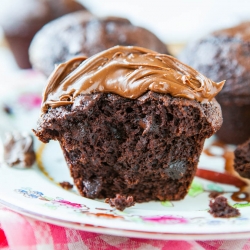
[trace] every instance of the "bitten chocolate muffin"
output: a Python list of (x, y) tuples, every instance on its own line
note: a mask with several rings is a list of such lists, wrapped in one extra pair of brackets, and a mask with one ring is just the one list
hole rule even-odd
[(15, 57), (16, 61), (20, 68), (30, 68), (31, 66), (29, 61), (28, 50), (30, 44), (36, 32), (44, 26), (47, 23), (52, 20), (68, 13), (76, 11), (86, 9), (81, 4), (73, 0), (6, 0), (2, 0), (5, 4), (1, 4), (0, 17), (0, 25), (3, 29), (5, 34), (6, 39)]
[(232, 28), (217, 31), (201, 39), (190, 44), (183, 52), (180, 56), (180, 60), (188, 64), (215, 81), (227, 80), (226, 81), (224, 88), (216, 97), (221, 106), (223, 115), (223, 124), (221, 128), (217, 133), (218, 137), (226, 143), (237, 144), (243, 143), (245, 139), (250, 137), (250, 52), (249, 44), (250, 40), (250, 22), (247, 22)]
[(83, 11), (78, 11), (80, 12), (70, 14), (53, 21), (44, 26), (36, 35), (31, 45), (29, 53), (32, 66), (47, 76), (51, 74), (54, 69), (55, 65), (66, 61), (77, 55), (81, 55), (89, 57), (99, 52), (117, 45), (131, 45), (143, 47), (151, 49), (160, 53), (169, 54), (166, 45), (162, 42), (151, 32), (141, 27), (138, 27), (134, 25), (127, 19), (116, 17), (97, 17)]
[(184, 198), (194, 176), (205, 139), (209, 137), (219, 129), (222, 123), (221, 108), (214, 98), (225, 82), (215, 83), (173, 57), (142, 48), (130, 46), (126, 47), (116, 46), (87, 59), (81, 58), (76, 58), (58, 66), (53, 73), (44, 92), (42, 111), (35, 134), (44, 144), (51, 140), (58, 140), (61, 146), (75, 184), (82, 196), (90, 198), (115, 198), (117, 194), (127, 197), (132, 196), (134, 202), (142, 202), (152, 200), (178, 200)]
[(242, 144), (237, 147), (234, 153), (235, 154), (234, 165), (235, 170), (243, 177), (248, 178), (250, 179), (250, 137), (246, 142)]

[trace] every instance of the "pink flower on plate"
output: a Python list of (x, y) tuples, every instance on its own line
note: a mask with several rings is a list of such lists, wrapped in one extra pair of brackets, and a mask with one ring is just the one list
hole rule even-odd
[(18, 103), (22, 105), (24, 107), (28, 109), (39, 108), (41, 106), (42, 100), (41, 96), (40, 94), (32, 93), (23, 93), (18, 99)]
[(63, 205), (74, 208), (81, 208), (85, 206), (85, 205), (80, 204), (78, 203), (74, 203), (69, 201), (63, 200), (54, 200), (55, 203), (60, 203), (58, 204)]
[(169, 224), (183, 224), (188, 223), (187, 219), (180, 217), (176, 217), (172, 216), (162, 215), (163, 216), (159, 216), (141, 217), (144, 221), (156, 223)]

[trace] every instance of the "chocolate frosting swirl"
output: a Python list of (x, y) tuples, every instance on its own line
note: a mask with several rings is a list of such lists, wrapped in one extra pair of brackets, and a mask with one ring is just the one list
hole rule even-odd
[(116, 46), (97, 54), (87, 59), (84, 57), (77, 57), (65, 63), (60, 64), (54, 71), (48, 81), (47, 87), (44, 92), (42, 108), (42, 112), (46, 112), (49, 106), (53, 108), (64, 105), (73, 104), (76, 97), (82, 94), (89, 94), (97, 92), (114, 93), (124, 97), (134, 99), (139, 97), (149, 90), (160, 93), (169, 94), (175, 97), (180, 97), (199, 101), (200, 102), (209, 102), (215, 97), (222, 88), (225, 81), (216, 83), (209, 79), (190, 67), (171, 56), (155, 52), (144, 48), (132, 46)]

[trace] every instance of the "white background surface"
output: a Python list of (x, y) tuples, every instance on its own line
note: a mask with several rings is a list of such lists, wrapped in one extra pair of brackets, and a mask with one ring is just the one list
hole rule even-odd
[(99, 15), (117, 15), (129, 18), (133, 23), (147, 28), (156, 33), (165, 43), (185, 43), (191, 39), (201, 36), (213, 30), (226, 27), (240, 23), (241, 21), (250, 20), (250, 0), (172, 0), (174, 1), (166, 0), (79, 0), (91, 11)]
[[(81, 2), (92, 12), (100, 16), (113, 15), (125, 17), (129, 18), (134, 24), (150, 29), (153, 32), (164, 42), (169, 43), (185, 43), (191, 40), (204, 35), (214, 30), (235, 25), (243, 21), (250, 20), (250, 0), (76, 0)], [(0, 11), (0, 18), (2, 12), (8, 0), (1, 0)], [(1, 39), (1, 27), (0, 29), (0, 41)]]

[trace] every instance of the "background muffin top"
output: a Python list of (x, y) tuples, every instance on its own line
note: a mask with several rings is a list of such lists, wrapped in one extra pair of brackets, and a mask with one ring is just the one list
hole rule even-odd
[(54, 1), (47, 0), (7, 0), (3, 0), (4, 4), (1, 3), (1, 8), (0, 23), (4, 30), (8, 34), (15, 34), (24, 35), (28, 32), (33, 29), (37, 29), (37, 25), (41, 27), (46, 23), (58, 17), (68, 13), (83, 9), (86, 9), (81, 4), (73, 0), (52, 0)]
[(129, 45), (138, 46), (151, 49), (160, 53), (169, 54), (167, 47), (159, 38), (147, 29), (133, 25), (128, 19), (117, 17), (97, 17), (85, 11), (79, 11), (77, 12), (68, 14), (53, 21), (44, 26), (35, 36), (31, 44), (29, 52), (32, 66), (48, 76), (53, 71), (55, 64), (63, 62), (77, 55), (83, 55), (88, 57), (116, 45)]

